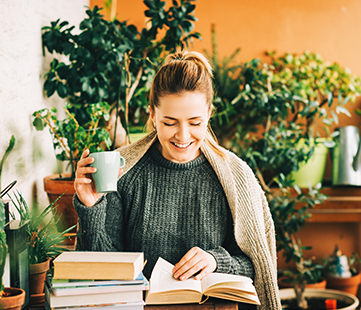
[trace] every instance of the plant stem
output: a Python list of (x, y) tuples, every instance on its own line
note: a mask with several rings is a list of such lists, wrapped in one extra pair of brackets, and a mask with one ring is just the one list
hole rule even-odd
[[(56, 131), (49, 121), (48, 118), (50, 118), (50, 115), (49, 115), (45, 118), (43, 118), (44, 121), (49, 127), (59, 142), (63, 149), (66, 153), (69, 159), (70, 157), (70, 149), (69, 151), (63, 141), (63, 139), (59, 137), (59, 136), (56, 132)], [(41, 118), (41, 115), (38, 113), (35, 115), (40, 118)]]

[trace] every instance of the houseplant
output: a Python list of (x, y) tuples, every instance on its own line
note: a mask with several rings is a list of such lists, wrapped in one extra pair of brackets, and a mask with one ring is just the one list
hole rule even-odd
[[(29, 246), (30, 278), (29, 277), (30, 296), (31, 300), (38, 300), (43, 297), (44, 283), (51, 259), (68, 249), (61, 244), (68, 238), (67, 233), (76, 227), (75, 225), (59, 232), (55, 225), (60, 219), (54, 211), (57, 207), (56, 200), (42, 210), (35, 206), (30, 209), (21, 193), (19, 192), (15, 192), (14, 197), (10, 197), (11, 201), (15, 207), (16, 211), (19, 213), (21, 221), (28, 221), (27, 227), (26, 227), (27, 239)], [(12, 216), (15, 220), (15, 214), (11, 213)]]
[[(187, 45), (195, 38), (200, 38), (199, 34), (193, 31), (195, 18), (193, 14), (195, 7), (192, 0), (175, 1), (166, 9), (165, 2), (157, 0), (144, 0), (147, 9), (144, 13), (148, 21), (146, 26), (140, 30), (124, 21), (112, 20), (105, 20), (101, 14), (101, 8), (86, 9), (87, 17), (79, 24), (80, 34), (73, 34), (74, 26), (69, 26), (69, 22), (57, 20), (42, 28), (42, 36), (43, 48), (54, 55), (49, 71), (45, 74), (44, 87), (47, 97), (51, 97), (55, 93), (67, 100), (66, 109), (71, 130), (75, 128), (87, 128), (92, 119), (90, 111), (100, 104), (104, 107), (102, 120), (96, 123), (95, 137), (105, 142), (100, 145), (112, 149), (117, 148), (131, 141), (128, 134), (130, 125), (144, 128), (148, 104), (147, 97), (152, 79), (163, 56), (177, 47)], [(61, 221), (65, 221), (64, 228), (77, 222), (77, 215), (72, 205), (74, 172), (76, 160), (81, 153), (88, 145), (80, 147), (79, 136), (73, 136), (74, 140), (68, 140), (65, 134), (64, 145), (70, 141), (78, 144), (77, 154), (70, 159), (72, 171), (71, 180), (60, 180), (54, 175), (44, 178), (44, 184), (51, 202), (66, 190), (66, 193), (59, 202), (58, 212), (64, 214)], [(34, 125), (40, 129), (45, 125), (45, 118), (55, 123), (53, 132), (59, 131), (57, 115), (50, 110), (34, 112)], [(68, 152), (60, 151), (57, 155), (58, 160), (69, 160)], [(63, 62), (56, 59), (61, 55), (67, 57), (69, 61)], [(56, 137), (54, 147), (59, 150), (62, 146)], [(109, 138), (105, 136), (104, 129), (109, 133)], [(65, 188), (60, 187), (65, 184)]]
[[(212, 31), (213, 41), (212, 52), (208, 53), (215, 71), (215, 91), (217, 95), (214, 101), (216, 111), (212, 120), (212, 126), (220, 143), (232, 150), (248, 163), (258, 178), (262, 187), (266, 193), (276, 230), (277, 251), (281, 251), (287, 262), (293, 262), (294, 268), (289, 271), (300, 309), (307, 308), (307, 301), (304, 297), (306, 283), (316, 283), (322, 276), (322, 266), (307, 258), (303, 252), (311, 248), (302, 244), (296, 237), (297, 233), (311, 215), (309, 211), (316, 203), (321, 203), (327, 197), (320, 193), (321, 183), (301, 190), (294, 182), (292, 173), (298, 171), (301, 164), (308, 161), (318, 143), (323, 143), (320, 137), (328, 134), (328, 126), (338, 122), (338, 113), (350, 114), (345, 107), (346, 102), (354, 101), (361, 88), (361, 80), (337, 64), (328, 64), (319, 54), (306, 52), (299, 55), (288, 54), (276, 58), (272, 52), (269, 64), (256, 59), (243, 63), (234, 61), (239, 49), (230, 57), (219, 60), (214, 25)], [(306, 147), (299, 147), (299, 143), (303, 143)], [(326, 141), (330, 147), (333, 141)], [(324, 128), (320, 128), (320, 123), (324, 123)]]
[(151, 81), (162, 58), (166, 53), (191, 42), (193, 38), (200, 38), (199, 33), (193, 32), (195, 18), (193, 14), (195, 9), (194, 0), (174, 0), (167, 9), (164, 2), (157, 0), (143, 0), (147, 8), (144, 13), (148, 23), (143, 29), (139, 30), (133, 25), (128, 25), (126, 21), (110, 20), (105, 20), (100, 12), (101, 8), (96, 7), (86, 10), (87, 17), (79, 24), (80, 34), (73, 34), (74, 26), (68, 26), (68, 22), (59, 20), (51, 22), (51, 26), (43, 27), (42, 39), (44, 48), (49, 52), (64, 55), (69, 58), (69, 63), (59, 62), (56, 57), (52, 62), (50, 70), (45, 75), (44, 89), (48, 97), (52, 96), (56, 91), (61, 98), (66, 98), (72, 106), (69, 110), (73, 113), (80, 125), (88, 119), (85, 107), (94, 102), (107, 101), (115, 121), (121, 116), (122, 122), (112, 123), (109, 130), (114, 143), (112, 147), (119, 147), (124, 141), (117, 142), (117, 130), (123, 126), (128, 134), (129, 125), (141, 125), (147, 112), (147, 95), (149, 91)]
[[(4, 272), (6, 259), (8, 248), (6, 240), (6, 234), (4, 230), (5, 222), (5, 213), (4, 204), (0, 198), (0, 309), (7, 309), (20, 310), (25, 301), (25, 291), (19, 288), (4, 288), (3, 279)], [(9, 145), (6, 150), (0, 162), (0, 192), (1, 190), (1, 177), (3, 165), (6, 158), (9, 154), (13, 148), (15, 144), (15, 137), (12, 135)]]
[[(71, 172), (70, 174), (63, 174), (59, 171), (59, 175), (51, 175), (44, 178), (44, 188), (48, 195), (51, 203), (58, 199), (59, 196), (62, 195), (58, 202), (59, 206), (54, 211), (58, 212), (58, 216), (62, 215), (61, 220), (58, 222), (59, 232), (77, 223), (77, 215), (72, 204), (72, 200), (74, 193), (74, 186), (73, 181), (75, 177), (76, 164), (85, 150), (88, 149), (92, 152), (102, 151), (104, 149), (110, 149), (111, 145), (109, 134), (104, 127), (99, 125), (109, 120), (108, 105), (105, 101), (87, 106), (86, 110), (89, 120), (80, 125), (76, 119), (74, 114), (70, 112), (71, 105), (65, 102), (64, 109), (66, 117), (61, 120), (58, 118), (56, 109), (42, 109), (33, 113), (33, 125), (38, 130), (42, 130), (48, 127), (53, 139), (53, 145), (56, 157), (60, 161), (67, 162)], [(72, 233), (76, 233), (74, 228)], [(74, 244), (74, 237), (72, 241)]]
[(358, 289), (361, 282), (361, 275), (359, 271), (359, 267), (361, 260), (357, 253), (351, 253), (353, 254), (348, 256), (342, 254), (337, 245), (336, 246), (334, 252), (330, 255), (324, 258), (323, 262), (325, 269), (325, 276), (327, 279), (327, 288), (343, 291), (351, 294), (357, 296)]

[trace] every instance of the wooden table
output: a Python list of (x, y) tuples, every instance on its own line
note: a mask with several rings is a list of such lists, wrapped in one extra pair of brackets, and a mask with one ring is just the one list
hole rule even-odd
[[(188, 304), (166, 305), (152, 305), (144, 306), (144, 310), (238, 310), (238, 303), (230, 301), (210, 298), (206, 303), (202, 304)], [(45, 308), (44, 302), (39, 304), (30, 305), (29, 310), (44, 310)]]
[(203, 304), (188, 304), (166, 305), (149, 305), (144, 307), (144, 310), (238, 310), (238, 303), (230, 301), (218, 299), (212, 299), (212, 298)]

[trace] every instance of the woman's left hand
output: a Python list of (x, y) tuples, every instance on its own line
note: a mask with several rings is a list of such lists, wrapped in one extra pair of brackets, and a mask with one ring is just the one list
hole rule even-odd
[(181, 280), (185, 280), (199, 272), (199, 274), (195, 278), (195, 280), (201, 280), (207, 275), (215, 271), (217, 267), (217, 263), (214, 256), (198, 247), (194, 247), (190, 249), (174, 267), (173, 270), (174, 278)]

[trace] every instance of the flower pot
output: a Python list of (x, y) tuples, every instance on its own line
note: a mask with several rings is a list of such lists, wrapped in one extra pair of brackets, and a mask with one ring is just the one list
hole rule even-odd
[(315, 147), (314, 154), (310, 157), (308, 161), (300, 166), (299, 170), (290, 174), (290, 177), (294, 179), (294, 184), (298, 185), (301, 188), (308, 188), (310, 184), (313, 187), (318, 183), (322, 182), (325, 170), (328, 151), (328, 148), (322, 143), (318, 143)]
[(30, 264), (29, 289), (30, 287), (30, 302), (33, 303), (39, 303), (44, 302), (44, 285), (46, 277), (47, 272), (49, 269), (50, 264), (50, 260), (41, 263), (35, 264)]
[[(351, 294), (346, 293), (334, 290), (324, 289), (326, 290), (320, 289), (313, 289), (305, 288), (305, 295), (306, 299), (313, 298), (320, 298), (321, 300), (326, 299), (336, 299), (337, 303), (337, 310), (356, 310), (359, 304), (359, 301), (357, 297)], [(284, 304), (286, 300), (290, 300), (295, 298), (295, 294), (294, 289), (289, 288), (285, 289), (281, 289), (280, 294), (281, 302)], [(282, 307), (282, 309), (288, 309), (283, 307)], [(342, 303), (341, 308), (339, 305)]]
[(360, 273), (352, 277), (347, 278), (335, 277), (331, 277), (327, 279), (327, 288), (343, 291), (352, 294), (356, 296), (358, 291), (359, 286), (361, 281), (361, 275)]
[(25, 301), (25, 291), (19, 288), (7, 287), (5, 287), (4, 290), (5, 296), (3, 296), (0, 300), (0, 309), (3, 310), (7, 309), (12, 310), (20, 310)]
[[(63, 179), (60, 179), (58, 174), (48, 176), (44, 178), (44, 190), (47, 192), (50, 203), (54, 202), (60, 195), (65, 194), (55, 203), (59, 206), (56, 209), (57, 216), (61, 216), (60, 220), (57, 225), (58, 231), (62, 231), (76, 224), (78, 220), (77, 214), (73, 206), (73, 196), (75, 193), (74, 185), (74, 181), (70, 180), (71, 174), (62, 174)], [(73, 236), (65, 240), (65, 244), (73, 245), (75, 242), (75, 236), (76, 230), (75, 228), (70, 232)]]
[[(279, 288), (293, 288), (293, 284), (286, 280), (290, 277), (285, 276), (278, 278), (278, 284)], [(325, 280), (322, 281), (317, 283), (306, 284), (306, 288), (315, 289), (325, 289), (327, 284), (327, 281)]]

